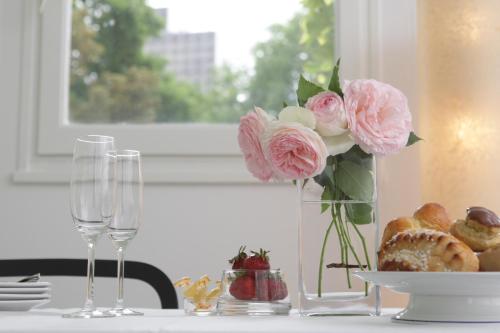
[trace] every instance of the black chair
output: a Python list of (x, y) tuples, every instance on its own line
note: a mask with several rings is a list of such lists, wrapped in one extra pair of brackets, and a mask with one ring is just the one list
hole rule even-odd
[[(17, 276), (26, 276), (39, 273), (43, 276), (86, 276), (87, 272), (87, 260), (83, 259), (9, 259), (5, 260), (0, 260), (0, 277)], [(170, 279), (159, 269), (149, 264), (135, 261), (125, 261), (125, 278), (137, 279), (147, 283), (154, 288), (160, 299), (162, 309), (176, 309), (178, 306), (177, 296), (173, 285)], [(116, 277), (117, 273), (117, 264), (116, 260), (95, 260), (95, 277)]]

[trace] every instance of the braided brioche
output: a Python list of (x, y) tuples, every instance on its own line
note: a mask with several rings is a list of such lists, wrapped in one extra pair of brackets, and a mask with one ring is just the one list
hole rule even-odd
[(383, 245), (398, 233), (407, 230), (412, 230), (431, 229), (443, 232), (448, 232), (452, 223), (444, 207), (436, 203), (427, 203), (417, 209), (412, 217), (400, 217), (389, 222), (384, 230), (381, 243)]
[(378, 268), (382, 271), (466, 271), (474, 272), (479, 270), (479, 263), (478, 259), (472, 250), (466, 245), (451, 235), (438, 231), (427, 229), (420, 230), (408, 230), (398, 233), (382, 246), (378, 258)]

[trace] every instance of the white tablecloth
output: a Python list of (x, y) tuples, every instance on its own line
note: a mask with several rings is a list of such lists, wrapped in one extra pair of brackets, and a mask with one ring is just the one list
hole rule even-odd
[(61, 319), (61, 314), (69, 311), (51, 309), (45, 310), (33, 310), (29, 312), (0, 312), (0, 332), (16, 333), (21, 332), (80, 332), (105, 333), (126, 332), (180, 332), (184, 333), (199, 332), (226, 332), (238, 333), (249, 332), (271, 332), (275, 333), (286, 332), (340, 332), (345, 333), (354, 332), (367, 333), (414, 332), (454, 332), (473, 332), (479, 330), (483, 332), (500, 332), (500, 324), (406, 324), (390, 322), (390, 316), (372, 317), (360, 317), (356, 316), (340, 317), (301, 317), (294, 313), (289, 316), (281, 317), (199, 317), (185, 316), (183, 310), (163, 310), (141, 309), (147, 314), (143, 317), (106, 318), (85, 320), (81, 319)]

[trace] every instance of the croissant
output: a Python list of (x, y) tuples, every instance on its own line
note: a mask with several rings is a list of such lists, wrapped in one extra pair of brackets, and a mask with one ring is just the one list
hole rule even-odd
[(398, 233), (382, 246), (378, 256), (378, 266), (380, 271), (427, 271), (436, 272), (451, 271), (474, 272), (479, 270), (479, 262), (477, 257), (469, 247), (451, 235), (438, 231), (427, 229), (420, 230), (408, 230)]

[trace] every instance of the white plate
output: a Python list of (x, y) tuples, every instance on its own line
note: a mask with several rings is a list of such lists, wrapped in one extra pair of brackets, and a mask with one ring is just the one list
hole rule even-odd
[(49, 302), (50, 302), (50, 299), (44, 299), (42, 300), (28, 300), (6, 301), (0, 301), (0, 311), (27, 311), (33, 308), (40, 306)]
[(34, 300), (45, 299), (50, 298), (50, 294), (46, 293), (38, 294), (1, 294), (0, 292), (0, 300)]
[(45, 287), (49, 287), (52, 285), (48, 282), (21, 282), (23, 283), (17, 282), (0, 282), (0, 288), (36, 288)]
[(0, 288), (0, 294), (35, 294), (46, 293), (51, 291), (51, 288), (45, 287), (41, 288)]
[(411, 294), (408, 305), (404, 310), (393, 317), (394, 320), (411, 321), (454, 322), (500, 322), (500, 272), (357, 272), (353, 274), (363, 279), (388, 288), (398, 292)]

